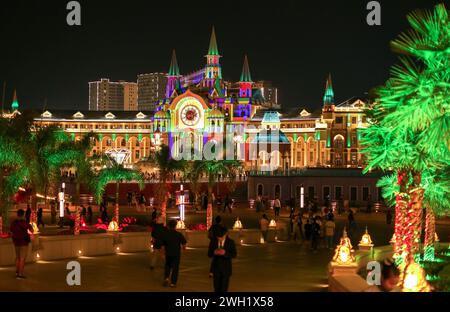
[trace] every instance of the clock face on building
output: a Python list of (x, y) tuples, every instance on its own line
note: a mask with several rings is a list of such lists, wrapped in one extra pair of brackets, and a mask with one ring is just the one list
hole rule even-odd
[(199, 110), (196, 106), (190, 105), (184, 107), (181, 111), (181, 121), (187, 126), (193, 126), (197, 125), (199, 121), (201, 116), (199, 115), (201, 114)]

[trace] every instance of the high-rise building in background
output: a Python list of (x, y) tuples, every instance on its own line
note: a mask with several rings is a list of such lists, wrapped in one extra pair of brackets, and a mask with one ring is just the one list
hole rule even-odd
[(137, 110), (137, 84), (133, 82), (124, 82), (126, 81), (113, 82), (108, 79), (103, 78), (99, 81), (89, 82), (89, 110), (99, 111), (112, 110)]
[(124, 92), (124, 110), (127, 111), (137, 111), (138, 109), (138, 87), (137, 83), (125, 83), (123, 84)]
[(137, 79), (138, 95), (138, 110), (145, 111), (154, 110), (158, 101), (166, 97), (165, 91), (166, 93), (167, 77), (167, 73), (148, 73), (138, 75)]

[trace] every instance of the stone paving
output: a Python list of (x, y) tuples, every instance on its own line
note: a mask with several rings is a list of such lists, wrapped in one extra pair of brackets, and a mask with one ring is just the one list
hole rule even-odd
[[(161, 263), (152, 271), (149, 267), (149, 253), (120, 254), (93, 258), (81, 257), (77, 259), (81, 265), (81, 286), (68, 286), (66, 282), (67, 273), (66, 266), (70, 260), (46, 262), (40, 262), (27, 265), (25, 271), (27, 279), (23, 280), (15, 280), (14, 267), (0, 268), (0, 291), (157, 291), (212, 291), (212, 280), (208, 276), (210, 262), (205, 248), (187, 249), (182, 256), (179, 281), (176, 289), (162, 287), (163, 268)], [(314, 254), (305, 246), (287, 242), (238, 247), (238, 256), (233, 262), (233, 274), (230, 285), (230, 291), (257, 291), (261, 292), (278, 291), (327, 291), (327, 264), (332, 253), (328, 250), (323, 249)]]

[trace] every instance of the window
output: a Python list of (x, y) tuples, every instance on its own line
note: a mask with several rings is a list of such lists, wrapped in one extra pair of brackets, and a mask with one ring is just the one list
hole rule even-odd
[(136, 150), (135, 154), (135, 158), (138, 159), (139, 159), (140, 154), (139, 150)]
[(357, 199), (357, 187), (350, 187), (350, 200), (352, 201), (356, 201)]
[(275, 191), (274, 194), (275, 192), (274, 196), (277, 197), (281, 198), (281, 187), (278, 183), (275, 187)]
[(325, 200), (329, 197), (330, 193), (330, 187), (328, 186), (324, 186), (323, 189), (323, 200)]
[(312, 200), (313, 199), (315, 198), (315, 190), (314, 186), (309, 186), (308, 189), (308, 199)]
[(263, 186), (262, 184), (258, 184), (257, 189), (257, 194), (258, 196), (262, 196), (263, 194)]
[(336, 186), (335, 189), (335, 199), (338, 200), (342, 198), (343, 198), (343, 194), (342, 189), (344, 189), (340, 186)]
[(335, 121), (336, 119), (336, 124), (342, 124), (343, 122), (343, 117), (336, 117)]
[(363, 190), (363, 201), (367, 201), (369, 197), (369, 188), (367, 187), (363, 187), (362, 192)]
[(121, 147), (122, 145), (123, 147), (126, 146), (126, 143), (125, 139), (122, 139), (121, 143)]
[(352, 117), (352, 124), (356, 124), (357, 122), (357, 118), (356, 117)]

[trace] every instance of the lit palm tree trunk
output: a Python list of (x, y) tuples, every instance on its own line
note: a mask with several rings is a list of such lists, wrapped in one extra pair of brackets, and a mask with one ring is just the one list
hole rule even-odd
[(404, 255), (403, 232), (405, 228), (404, 216), (406, 215), (408, 199), (407, 200), (406, 185), (406, 172), (400, 170), (397, 175), (397, 182), (400, 188), (400, 192), (396, 195), (395, 219), (394, 234), (395, 232), (394, 255), (395, 258), (403, 257)]
[(207, 221), (206, 219), (207, 226), (208, 231), (211, 226), (212, 226), (213, 212), (212, 193), (212, 186), (210, 183), (208, 186), (208, 196), (207, 215)]
[(426, 260), (430, 260), (430, 261), (434, 260), (434, 254), (435, 232), (435, 216), (431, 208), (427, 206), (426, 211), (425, 232), (424, 253), (424, 259)]
[(114, 218), (117, 223), (119, 224), (119, 191), (120, 181), (116, 181), (116, 186), (115, 203)]

